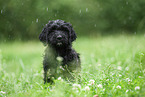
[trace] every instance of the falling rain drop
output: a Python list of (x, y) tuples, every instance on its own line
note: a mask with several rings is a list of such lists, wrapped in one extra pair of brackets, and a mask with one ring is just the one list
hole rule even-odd
[(81, 14), (82, 13), (81, 8), (79, 12)]
[(129, 16), (129, 20), (133, 19), (131, 18), (133, 17)]
[(25, 21), (24, 17), (23, 20), (24, 21)]
[(1, 10), (1, 15), (3, 12), (3, 10)]
[(96, 27), (96, 24), (93, 26)]
[(86, 12), (88, 12), (88, 8), (86, 8)]
[(48, 12), (48, 8), (47, 6), (47, 10)]
[(36, 20), (37, 24), (38, 22), (38, 17)]
[(133, 33), (136, 35), (136, 32)]
[(126, 2), (126, 5), (128, 5), (128, 2)]

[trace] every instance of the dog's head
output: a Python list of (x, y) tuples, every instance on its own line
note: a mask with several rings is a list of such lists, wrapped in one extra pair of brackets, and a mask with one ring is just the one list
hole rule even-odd
[(71, 45), (72, 42), (76, 39), (76, 35), (74, 30), (73, 29), (71, 24), (69, 23), (67, 23), (62, 20), (52, 20), (54, 21), (49, 21), (43, 29), (40, 35), (39, 36), (40, 41), (44, 43), (44, 45), (49, 44), (49, 45), (61, 47), (62, 46)]

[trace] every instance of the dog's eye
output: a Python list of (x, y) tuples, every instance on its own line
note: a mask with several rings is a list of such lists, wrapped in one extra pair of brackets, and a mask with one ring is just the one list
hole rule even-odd
[(69, 32), (69, 29), (65, 27), (61, 27), (60, 30), (67, 32)]
[(50, 30), (51, 31), (53, 31), (57, 29), (57, 26), (55, 25), (51, 27)]

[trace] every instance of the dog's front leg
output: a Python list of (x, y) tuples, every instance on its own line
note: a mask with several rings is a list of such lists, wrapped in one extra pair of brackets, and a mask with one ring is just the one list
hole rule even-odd
[(44, 64), (43, 63), (44, 75), (44, 80), (43, 78), (44, 81), (44, 85), (47, 81), (48, 75), (47, 76), (48, 70), (48, 66)]
[(44, 70), (44, 84), (47, 83), (48, 83), (52, 84), (55, 77), (56, 71), (57, 70), (53, 67), (50, 68), (48, 65), (45, 65), (43, 66)]

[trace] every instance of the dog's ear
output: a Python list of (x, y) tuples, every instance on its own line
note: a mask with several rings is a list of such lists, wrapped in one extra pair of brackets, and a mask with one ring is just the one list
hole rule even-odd
[(77, 37), (75, 32), (72, 26), (71, 27), (70, 36), (70, 40), (72, 43), (75, 39), (76, 40)]
[(71, 37), (71, 41), (72, 43), (75, 39), (76, 40), (77, 37), (75, 32), (73, 28), (71, 26), (70, 39)]
[(46, 41), (47, 38), (47, 27), (44, 27), (40, 35), (39, 34), (39, 39), (45, 46), (46, 44), (47, 39)]

